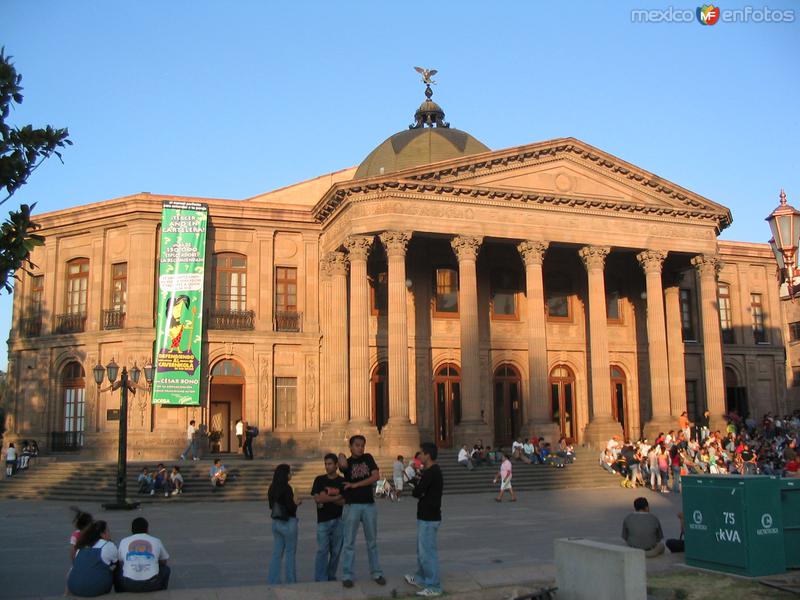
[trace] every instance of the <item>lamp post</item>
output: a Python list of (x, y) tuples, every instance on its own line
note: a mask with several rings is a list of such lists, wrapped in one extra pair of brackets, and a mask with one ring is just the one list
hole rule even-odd
[(793, 300), (799, 290), (795, 288), (794, 281), (797, 274), (797, 253), (800, 242), (800, 211), (787, 204), (786, 193), (781, 189), (779, 206), (765, 219), (769, 224), (773, 237), (769, 242), (781, 272), (781, 281), (787, 283), (788, 293)]
[[(94, 378), (98, 388), (102, 383), (105, 374), (111, 386), (100, 391), (121, 389), (119, 425), (118, 455), (116, 483), (116, 502), (104, 504), (104, 508), (110, 510), (129, 510), (138, 507), (139, 503), (129, 502), (126, 497), (127, 493), (127, 429), (128, 395), (129, 391), (135, 394), (142, 371), (135, 363), (129, 373), (126, 366), (123, 366), (120, 375), (118, 366), (112, 357), (111, 362), (104, 368), (99, 362), (93, 369)], [(149, 362), (145, 367), (145, 376), (148, 382), (152, 381), (153, 367)], [(119, 374), (120, 380), (116, 381)]]

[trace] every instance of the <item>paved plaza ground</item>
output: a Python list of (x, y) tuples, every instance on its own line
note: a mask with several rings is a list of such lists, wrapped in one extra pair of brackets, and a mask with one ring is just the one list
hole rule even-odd
[[(447, 587), (448, 576), (482, 571), (495, 573), (496, 585), (524, 580), (545, 581), (553, 577), (553, 539), (560, 537), (586, 537), (619, 542), (621, 520), (632, 508), (632, 500), (641, 493), (649, 498), (652, 510), (661, 520), (666, 537), (677, 537), (679, 529), (676, 513), (681, 509), (679, 496), (654, 494), (648, 490), (607, 489), (603, 490), (563, 490), (519, 493), (519, 502), (495, 503), (487, 483), (487, 493), (444, 497), (444, 518), (439, 541), (441, 565)], [(171, 555), (172, 576), (170, 590), (264, 585), (273, 541), (265, 502), (183, 503), (175, 498), (128, 513), (102, 511), (99, 505), (88, 504), (80, 507), (109, 522), (113, 538), (117, 541), (129, 533), (130, 519), (140, 514), (150, 521), (152, 533), (161, 538)], [(70, 514), (66, 503), (42, 501), (5, 501), (0, 504), (0, 598), (20, 598), (62, 595), (68, 564), (68, 540), (71, 529)], [(392, 585), (415, 567), (415, 500), (407, 498), (397, 504), (379, 500), (379, 549), (381, 564)], [(313, 503), (306, 500), (299, 510), (300, 527), (297, 561), (299, 582), (312, 582), (316, 524)], [(368, 580), (366, 553), (361, 536), (357, 550), (356, 579)], [(661, 557), (663, 566), (671, 566), (677, 557)], [(370, 583), (376, 593), (385, 591)], [(334, 585), (338, 598), (341, 584)]]

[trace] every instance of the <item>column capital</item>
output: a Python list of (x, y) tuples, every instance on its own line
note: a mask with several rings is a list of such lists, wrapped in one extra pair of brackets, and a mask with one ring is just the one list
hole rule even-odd
[(521, 256), (526, 266), (537, 265), (542, 266), (545, 254), (549, 246), (549, 242), (545, 241), (530, 240), (526, 240), (517, 245), (517, 249)]
[(602, 270), (604, 267), (606, 258), (610, 252), (610, 247), (592, 246), (585, 246), (579, 249), (578, 253), (584, 264), (587, 271), (598, 269)]
[(466, 260), (475, 261), (484, 237), (457, 236), (451, 240), (451, 246), (455, 253), (459, 262)]
[(327, 253), (323, 259), (323, 264), (327, 264), (327, 269), (330, 275), (347, 275), (348, 266), (347, 257), (344, 252), (336, 251), (331, 252)]
[(386, 251), (387, 256), (396, 256), (405, 257), (408, 243), (412, 236), (413, 232), (409, 231), (386, 231), (378, 235)]
[(663, 263), (667, 255), (667, 251), (657, 250), (646, 250), (637, 254), (636, 258), (646, 274), (654, 273), (659, 274), (661, 273)]
[(373, 240), (373, 236), (349, 236), (345, 243), (345, 247), (347, 248), (350, 260), (361, 260), (366, 261), (372, 246)]
[(696, 268), (701, 276), (711, 275), (715, 278), (717, 277), (722, 267), (722, 264), (718, 257), (714, 255), (697, 255), (690, 260), (691, 265)]

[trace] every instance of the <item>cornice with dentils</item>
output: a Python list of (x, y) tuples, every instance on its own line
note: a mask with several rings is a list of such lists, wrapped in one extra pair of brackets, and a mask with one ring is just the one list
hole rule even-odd
[[(470, 156), (437, 163), (435, 170), (429, 165), (417, 167), (388, 175), (339, 183), (334, 185), (314, 208), (314, 215), (318, 222), (324, 222), (348, 196), (393, 190), (479, 197), (483, 196), (522, 202), (637, 213), (714, 223), (718, 233), (729, 226), (733, 220), (729, 209), (704, 197), (574, 138), (561, 138), (528, 145)], [(548, 194), (470, 185), (467, 179), (519, 168), (527, 164), (553, 160), (560, 157), (566, 157), (607, 172), (613, 178), (633, 184), (653, 198), (662, 197), (683, 206), (655, 206), (607, 199), (597, 200), (565, 194)]]

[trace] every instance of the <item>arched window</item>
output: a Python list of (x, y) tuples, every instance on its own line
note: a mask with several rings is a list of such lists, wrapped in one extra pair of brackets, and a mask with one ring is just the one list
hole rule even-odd
[(241, 366), (234, 360), (227, 359), (218, 362), (213, 366), (211, 375), (215, 377), (219, 376), (228, 377), (233, 377), (242, 378), (244, 375)]
[(521, 381), (520, 376), (516, 369), (510, 364), (502, 364), (495, 371), (493, 379), (494, 421), (494, 445), (511, 445), (520, 434), (522, 421), (521, 406)]
[(571, 441), (575, 439), (577, 429), (575, 415), (575, 378), (570, 368), (565, 365), (556, 365), (550, 372), (549, 381), (551, 392), (551, 408), (552, 420), (559, 428), (561, 435)]
[(214, 260), (216, 292), (216, 310), (231, 311), (246, 311), (247, 261), (246, 256), (235, 253), (220, 253), (214, 255)]
[(373, 371), (371, 378), (372, 412), (372, 423), (376, 426), (379, 431), (385, 426), (389, 418), (388, 376), (388, 362), (380, 362)]
[(434, 423), (437, 447), (452, 447), (453, 441), (454, 426), (460, 424), (461, 416), (461, 403), (460, 392), (461, 378), (459, 369), (456, 365), (449, 363), (440, 366), (435, 372), (434, 381)]
[(61, 375), (61, 381), (63, 404), (63, 419), (65, 439), (63, 443), (66, 448), (82, 446), (85, 423), (85, 372), (80, 363), (73, 361), (64, 366)]

